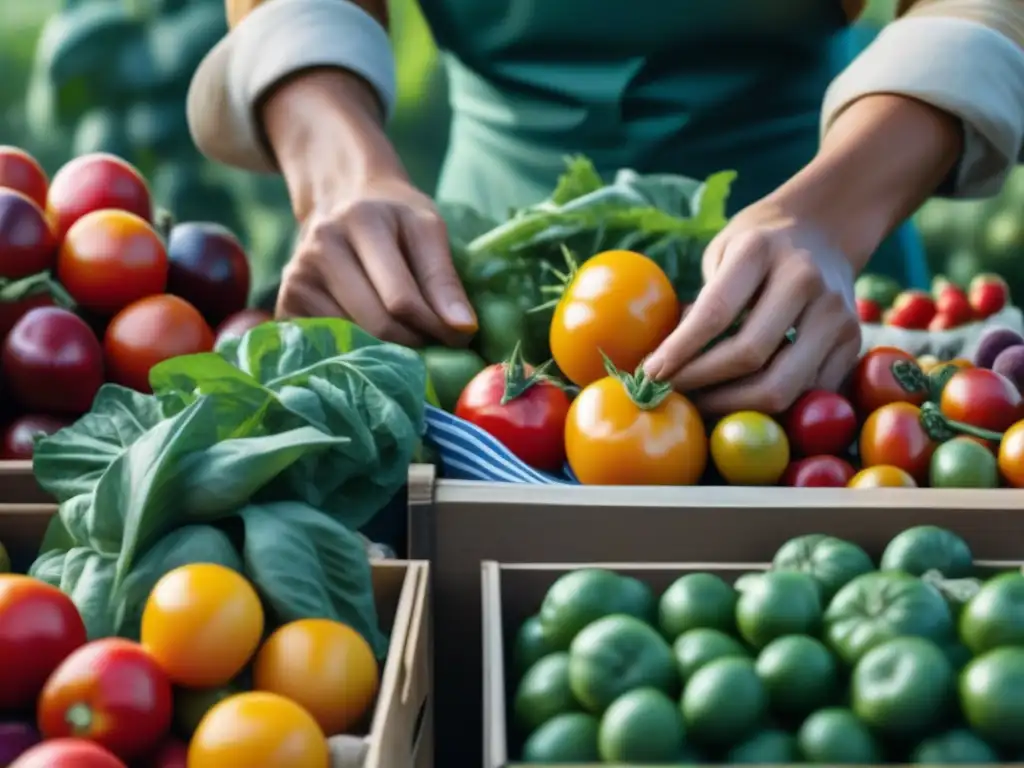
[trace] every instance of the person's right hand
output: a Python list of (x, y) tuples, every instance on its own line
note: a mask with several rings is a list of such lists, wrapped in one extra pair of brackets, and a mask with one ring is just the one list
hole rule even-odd
[(477, 327), (476, 318), (452, 263), (446, 227), (432, 200), (411, 185), (381, 126), (379, 106), (364, 82), (342, 71), (312, 72), (284, 86), (268, 99), (263, 112), (265, 127), (288, 186), (295, 214), (301, 225), (299, 243), (284, 271), (276, 309), (278, 317), (347, 317), (378, 338), (416, 347), (434, 340), (452, 346), (465, 344)]

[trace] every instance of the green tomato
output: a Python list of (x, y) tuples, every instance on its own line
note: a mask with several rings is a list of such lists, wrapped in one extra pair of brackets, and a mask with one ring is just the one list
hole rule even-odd
[(442, 347), (427, 347), (422, 353), (430, 380), (434, 387), (441, 408), (449, 412), (454, 412), (457, 401), (463, 389), (487, 364), (479, 354), (467, 349), (450, 349)]
[(966, 437), (956, 437), (938, 445), (931, 458), (929, 475), (930, 485), (936, 488), (998, 488), (1000, 480), (996, 458), (988, 448)]
[(820, 586), (823, 600), (827, 602), (843, 586), (855, 577), (874, 570), (874, 565), (868, 554), (857, 545), (832, 536), (821, 534), (808, 534), (789, 540), (776, 553), (772, 562), (772, 569), (778, 571), (799, 571), (812, 577)]
[[(474, 301), (474, 307), (478, 318), (479, 330), (474, 340), (474, 346), (481, 356), (489, 363), (497, 363), (506, 361), (517, 344), (523, 343), (528, 329), (526, 313), (517, 299), (493, 294), (483, 294)], [(543, 361), (530, 360), (527, 353), (527, 359), (534, 363)]]
[(946, 579), (968, 578), (973, 572), (973, 555), (966, 541), (956, 534), (939, 526), (923, 525), (906, 529), (891, 540), (884, 551), (880, 563), (880, 570), (897, 570), (916, 576), (921, 576), (930, 571), (939, 571)]

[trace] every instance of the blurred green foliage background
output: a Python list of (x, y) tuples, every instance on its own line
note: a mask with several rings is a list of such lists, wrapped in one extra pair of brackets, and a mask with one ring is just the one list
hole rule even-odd
[[(253, 256), (256, 286), (270, 284), (290, 250), (295, 232), (283, 183), (276, 177), (254, 176), (216, 166), (202, 159), (191, 144), (185, 122), (184, 99), (190, 77), (205, 52), (226, 32), (222, 0), (0, 0), (0, 143), (18, 145), (32, 152), (51, 174), (73, 155), (99, 150), (113, 152), (136, 164), (151, 181), (155, 201), (180, 219), (220, 221), (238, 232)], [(398, 63), (400, 103), (389, 130), (417, 185), (432, 191), (446, 146), (449, 114), (445, 84), (436, 49), (415, 0), (392, 0), (392, 34)], [(934, 271), (949, 272), (960, 282), (984, 268), (1001, 272), (1024, 294), (1024, 176), (1018, 171), (999, 200), (970, 203), (933, 202), (919, 216)], [(893, 0), (871, 0), (862, 22), (878, 27), (892, 17)]]

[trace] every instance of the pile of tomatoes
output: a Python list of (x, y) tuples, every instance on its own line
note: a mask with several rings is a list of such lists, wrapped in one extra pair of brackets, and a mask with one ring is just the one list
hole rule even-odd
[(0, 708), (6, 719), (0, 726), (0, 764), (14, 768), (214, 768), (249, 765), (267, 768), (329, 768), (328, 736), (351, 732), (363, 724), (373, 705), (379, 685), (379, 666), (367, 642), (350, 626), (327, 619), (305, 619), (282, 625), (264, 639), (265, 618), (259, 597), (247, 580), (227, 567), (197, 563), (170, 571), (157, 583), (144, 606), (139, 643), (115, 637), (87, 641), (86, 629), (71, 599), (57, 588), (24, 575), (0, 575)]
[(0, 448), (0, 459), (30, 458), (34, 435), (52, 433), (88, 410), (100, 385), (108, 380), (146, 393), (150, 367), (173, 356), (212, 350), (218, 334), (234, 336), (269, 318), (267, 314), (245, 309), (250, 285), (249, 261), (239, 241), (225, 228), (210, 223), (184, 223), (172, 227), (155, 216), (146, 182), (135, 168), (113, 155), (93, 154), (77, 157), (59, 170), (51, 181), (33, 157), (14, 147), (0, 147), (0, 379), (8, 424)]
[[(454, 414), (489, 432), (525, 463), (544, 472), (561, 473), (566, 465), (580, 483), (608, 485), (680, 485), (709, 484), (855, 487), (1024, 487), (1024, 405), (1014, 381), (995, 370), (973, 366), (968, 360), (915, 359), (901, 350), (887, 347), (870, 350), (859, 362), (844, 392), (810, 391), (780, 415), (743, 411), (706, 421), (687, 397), (645, 377), (639, 365), (677, 325), (682, 311), (668, 279), (653, 261), (639, 254), (619, 251), (596, 255), (571, 275), (555, 310), (549, 341), (555, 366), (574, 387), (523, 362), (517, 352), (509, 361), (486, 368), (463, 389)], [(614, 294), (618, 301), (595, 306), (597, 298)]]

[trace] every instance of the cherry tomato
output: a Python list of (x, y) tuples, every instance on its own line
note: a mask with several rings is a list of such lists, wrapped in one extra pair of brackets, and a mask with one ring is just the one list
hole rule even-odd
[(79, 305), (99, 314), (111, 316), (138, 299), (162, 293), (166, 286), (168, 273), (168, 257), (162, 239), (148, 222), (134, 214), (118, 210), (100, 210), (85, 215), (71, 226), (60, 248), (57, 263), (57, 272), (60, 282)]
[(36, 437), (51, 435), (70, 424), (68, 420), (40, 414), (25, 414), (12, 421), (4, 431), (0, 443), (0, 460), (30, 460), (34, 452)]
[(786, 433), (794, 453), (805, 456), (826, 455), (839, 455), (846, 452), (853, 443), (857, 430), (857, 420), (852, 404), (841, 395), (824, 390), (811, 390), (801, 396), (791, 408), (785, 418)]
[(531, 467), (551, 472), (559, 472), (565, 464), (564, 428), (571, 400), (555, 382), (535, 378), (534, 368), (522, 362), (517, 350), (507, 362), (489, 366), (473, 377), (462, 391), (455, 408), (455, 415), (474, 424), (496, 438), (516, 456)]
[(898, 467), (887, 465), (876, 465), (864, 469), (857, 473), (849, 482), (847, 487), (857, 489), (884, 488), (911, 488), (918, 487), (913, 478), (906, 472)]
[(555, 310), (550, 329), (549, 344), (555, 364), (570, 381), (581, 387), (603, 378), (606, 374), (602, 352), (621, 370), (633, 371), (671, 332), (679, 322), (681, 309), (672, 284), (659, 266), (646, 256), (629, 251), (615, 250), (595, 255), (580, 267), (566, 288)]
[(37, 160), (19, 148), (11, 146), (0, 146), (0, 187), (14, 190), (23, 194), (42, 208), (46, 209), (49, 181), (47, 175)]
[(349, 732), (363, 721), (375, 701), (379, 683), (379, 668), (371, 647), (358, 632), (343, 623), (326, 619), (304, 619), (284, 625), (268, 638), (258, 653), (253, 666), (253, 683), (255, 689), (277, 694), (297, 703), (312, 715), (327, 736)]
[(919, 405), (926, 400), (926, 392), (908, 392), (898, 383), (891, 370), (892, 363), (899, 361), (914, 363), (914, 358), (905, 352), (894, 347), (879, 347), (868, 351), (859, 361), (852, 375), (852, 401), (860, 415), (868, 415), (884, 405), (897, 402), (905, 402)]
[(264, 629), (264, 613), (257, 592), (244, 577), (229, 568), (215, 564), (199, 563), (179, 567), (168, 572), (156, 583), (146, 602), (141, 621), (141, 643), (160, 665), (174, 684), (191, 688), (209, 688), (224, 685), (237, 675), (248, 662), (258, 646)]
[(998, 454), (998, 466), (1003, 477), (1009, 485), (1015, 488), (1024, 488), (1024, 420), (1015, 423), (1006, 430), (999, 445)]
[(916, 482), (924, 484), (928, 476), (930, 463), (936, 444), (925, 431), (920, 420), (920, 410), (915, 404), (896, 402), (883, 406), (872, 413), (862, 427), (859, 445), (859, 456), (864, 467), (888, 465), (898, 467), (912, 476)]
[(55, 587), (27, 576), (5, 574), (0, 577), (0, 709), (11, 711), (31, 707), (51, 673), (73, 652), (86, 642), (86, 630), (79, 612), (69, 597)]
[(782, 485), (794, 487), (845, 487), (855, 474), (854, 468), (846, 460), (830, 455), (819, 455), (796, 460), (790, 463), (781, 480)]
[(87, 740), (74, 738), (60, 738), (41, 743), (25, 752), (11, 764), (9, 768), (126, 768), (125, 764), (113, 754), (99, 745)]
[(790, 456), (789, 443), (785, 433), (777, 422), (769, 416), (753, 411), (742, 411), (727, 416), (720, 420), (713, 430), (710, 440), (711, 453), (715, 466), (726, 482), (732, 485), (776, 485), (788, 466)]
[(313, 717), (298, 704), (282, 696), (264, 692), (250, 692), (232, 696), (215, 705), (201, 721), (190, 742), (188, 756), (188, 768), (224, 768), (238, 766), (267, 768), (328, 768), (330, 759), (326, 738)]
[(664, 386), (654, 385), (641, 375), (620, 374), (597, 380), (583, 389), (571, 405), (566, 421), (565, 443), (568, 462), (580, 483), (600, 485), (692, 485), (698, 482), (707, 464), (707, 437), (700, 415), (688, 399)]
[(197, 310), (178, 296), (160, 295), (145, 298), (127, 306), (111, 320), (104, 337), (104, 356), (109, 380), (141, 392), (150, 392), (149, 371), (154, 365), (176, 356), (212, 351), (214, 339), (213, 332)]
[(140, 644), (117, 638), (108, 638), (90, 642), (73, 652), (51, 675), (39, 696), (37, 713), (40, 730), (44, 738), (75, 737), (94, 741), (125, 760), (131, 760), (153, 750), (168, 733), (172, 715), (172, 687), (167, 675)]
[(943, 415), (955, 421), (998, 432), (1002, 432), (1022, 417), (1022, 396), (1010, 380), (995, 371), (981, 368), (962, 369), (950, 378), (942, 391), (940, 406)]

